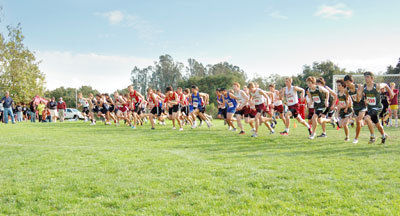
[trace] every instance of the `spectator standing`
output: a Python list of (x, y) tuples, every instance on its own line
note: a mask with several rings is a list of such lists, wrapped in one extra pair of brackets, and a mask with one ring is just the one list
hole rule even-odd
[(43, 111), (44, 111), (46, 107), (44, 103), (44, 101), (40, 101), (39, 105), (37, 107), (39, 122), (42, 122), (42, 117)]
[(60, 97), (58, 102), (57, 105), (57, 110), (59, 115), (60, 121), (61, 122), (65, 121), (64, 120), (64, 117), (66, 108), (66, 104), (63, 100), (62, 97)]
[(30, 103), (29, 111), (30, 117), (31, 122), (35, 122), (36, 120), (36, 110), (37, 112), (36, 108), (36, 105), (33, 99)]
[[(390, 109), (392, 113), (390, 116), (389, 123), (390, 121), (390, 126), (393, 126), (392, 118), (392, 114), (394, 116), (395, 120), (395, 127), (398, 127), (398, 104), (399, 90), (394, 87), (396, 87), (394, 82), (392, 82), (391, 84), (390, 82), (390, 87), (392, 90), (394, 95), (392, 99), (390, 99)], [(400, 65), (400, 60), (399, 63)]]
[(50, 101), (47, 105), (48, 109), (49, 107), (51, 121), (49, 122), (56, 122), (57, 116), (58, 118), (57, 107), (57, 102), (56, 102), (54, 97), (52, 97)]
[(0, 122), (3, 122), (3, 116), (4, 110), (3, 103), (0, 103)]
[(17, 116), (17, 122), (22, 122), (23, 120), (23, 116), (22, 107), (20, 103), (18, 104), (17, 104), (15, 108)]
[(26, 122), (28, 119), (28, 109), (26, 104), (25, 103), (22, 103), (21, 107), (22, 105), (23, 120), (24, 121)]
[(9, 92), (8, 91), (4, 94), (6, 95), (0, 100), (0, 103), (3, 103), (4, 111), (3, 116), (4, 114), (4, 123), (7, 124), (8, 124), (8, 117), (10, 114), (12, 122), (14, 125), (15, 123), (15, 121), (13, 113), (12, 106), (14, 102), (12, 98), (9, 96)]

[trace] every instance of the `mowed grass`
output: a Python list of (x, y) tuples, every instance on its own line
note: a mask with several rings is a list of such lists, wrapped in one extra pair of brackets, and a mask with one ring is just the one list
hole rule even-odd
[[(91, 126), (82, 122), (71, 122), (50, 124), (32, 123), (0, 125), (0, 213), (6, 215), (68, 215), (275, 215), (400, 215), (400, 128), (386, 129), (390, 137), (386, 145), (368, 144), (369, 132), (364, 127), (359, 145), (343, 141), (345, 133), (329, 128), (327, 139), (308, 140), (307, 130), (300, 125), (286, 138), (277, 133), (270, 136), (264, 126), (258, 138), (251, 138), (249, 132), (241, 137), (235, 132), (228, 131), (221, 121), (214, 121), (214, 127), (210, 130), (204, 127), (191, 130), (187, 126), (183, 132), (172, 131), (170, 126), (158, 126), (153, 132), (148, 124), (135, 130), (122, 126), (118, 127), (101, 125)], [(281, 131), (283, 123), (279, 122), (277, 132)], [(350, 129), (353, 139), (354, 129)]]

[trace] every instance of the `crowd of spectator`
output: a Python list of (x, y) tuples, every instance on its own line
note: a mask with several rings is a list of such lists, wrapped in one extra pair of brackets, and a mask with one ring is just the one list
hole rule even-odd
[(13, 99), (10, 96), (9, 92), (6, 92), (4, 97), (0, 101), (0, 121), (6, 124), (10, 121), (14, 124), (17, 122), (25, 122), (29, 121), (34, 122), (56, 122), (57, 120), (64, 121), (65, 112), (66, 108), (66, 104), (61, 97), (56, 101), (54, 97), (49, 100), (42, 98), (38, 96), (34, 97), (28, 104), (22, 102), (20, 103), (15, 103)]

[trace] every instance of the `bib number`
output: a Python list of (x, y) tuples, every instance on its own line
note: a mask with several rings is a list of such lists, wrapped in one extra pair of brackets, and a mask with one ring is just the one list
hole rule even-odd
[(343, 106), (342, 107), (346, 106), (346, 102), (344, 101), (339, 101), (339, 106)]
[(372, 105), (370, 106), (376, 105), (376, 98), (374, 97), (367, 97), (367, 101), (368, 105)]
[(193, 107), (198, 107), (198, 102), (193, 102)]
[(230, 108), (233, 108), (234, 106), (232, 102), (229, 102), (228, 105)]
[(317, 103), (321, 103), (320, 97), (318, 96), (314, 96), (312, 97), (314, 102)]

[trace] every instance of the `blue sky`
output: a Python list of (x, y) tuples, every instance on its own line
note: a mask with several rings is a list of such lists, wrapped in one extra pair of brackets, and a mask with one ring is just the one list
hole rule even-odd
[(130, 70), (136, 65), (143, 67), (151, 64), (159, 55), (168, 53), (177, 60), (186, 63), (187, 58), (194, 58), (206, 64), (213, 64), (222, 61), (228, 61), (243, 68), (251, 77), (256, 75), (265, 76), (274, 73), (285, 75), (300, 73), (304, 64), (310, 64), (314, 61), (331, 60), (343, 67), (353, 70), (361, 68), (378, 72), (383, 71), (387, 65), (395, 65), (400, 54), (400, 17), (399, 13), (400, 1), (396, 0), (379, 1), (355, 0), (343, 1), (317, 0), (301, 1), (289, 0), (241, 1), (237, 0), (203, 1), (178, 0), (162, 1), (140, 1), (70, 0), (66, 1), (36, 0), (0, 0), (3, 10), (2, 25), (21, 23), (26, 37), (25, 44), (37, 53), (38, 58), (42, 60), (41, 69), (47, 76), (47, 88), (52, 89), (61, 85), (76, 87), (83, 84), (89, 84), (103, 91), (110, 91), (128, 86)]

